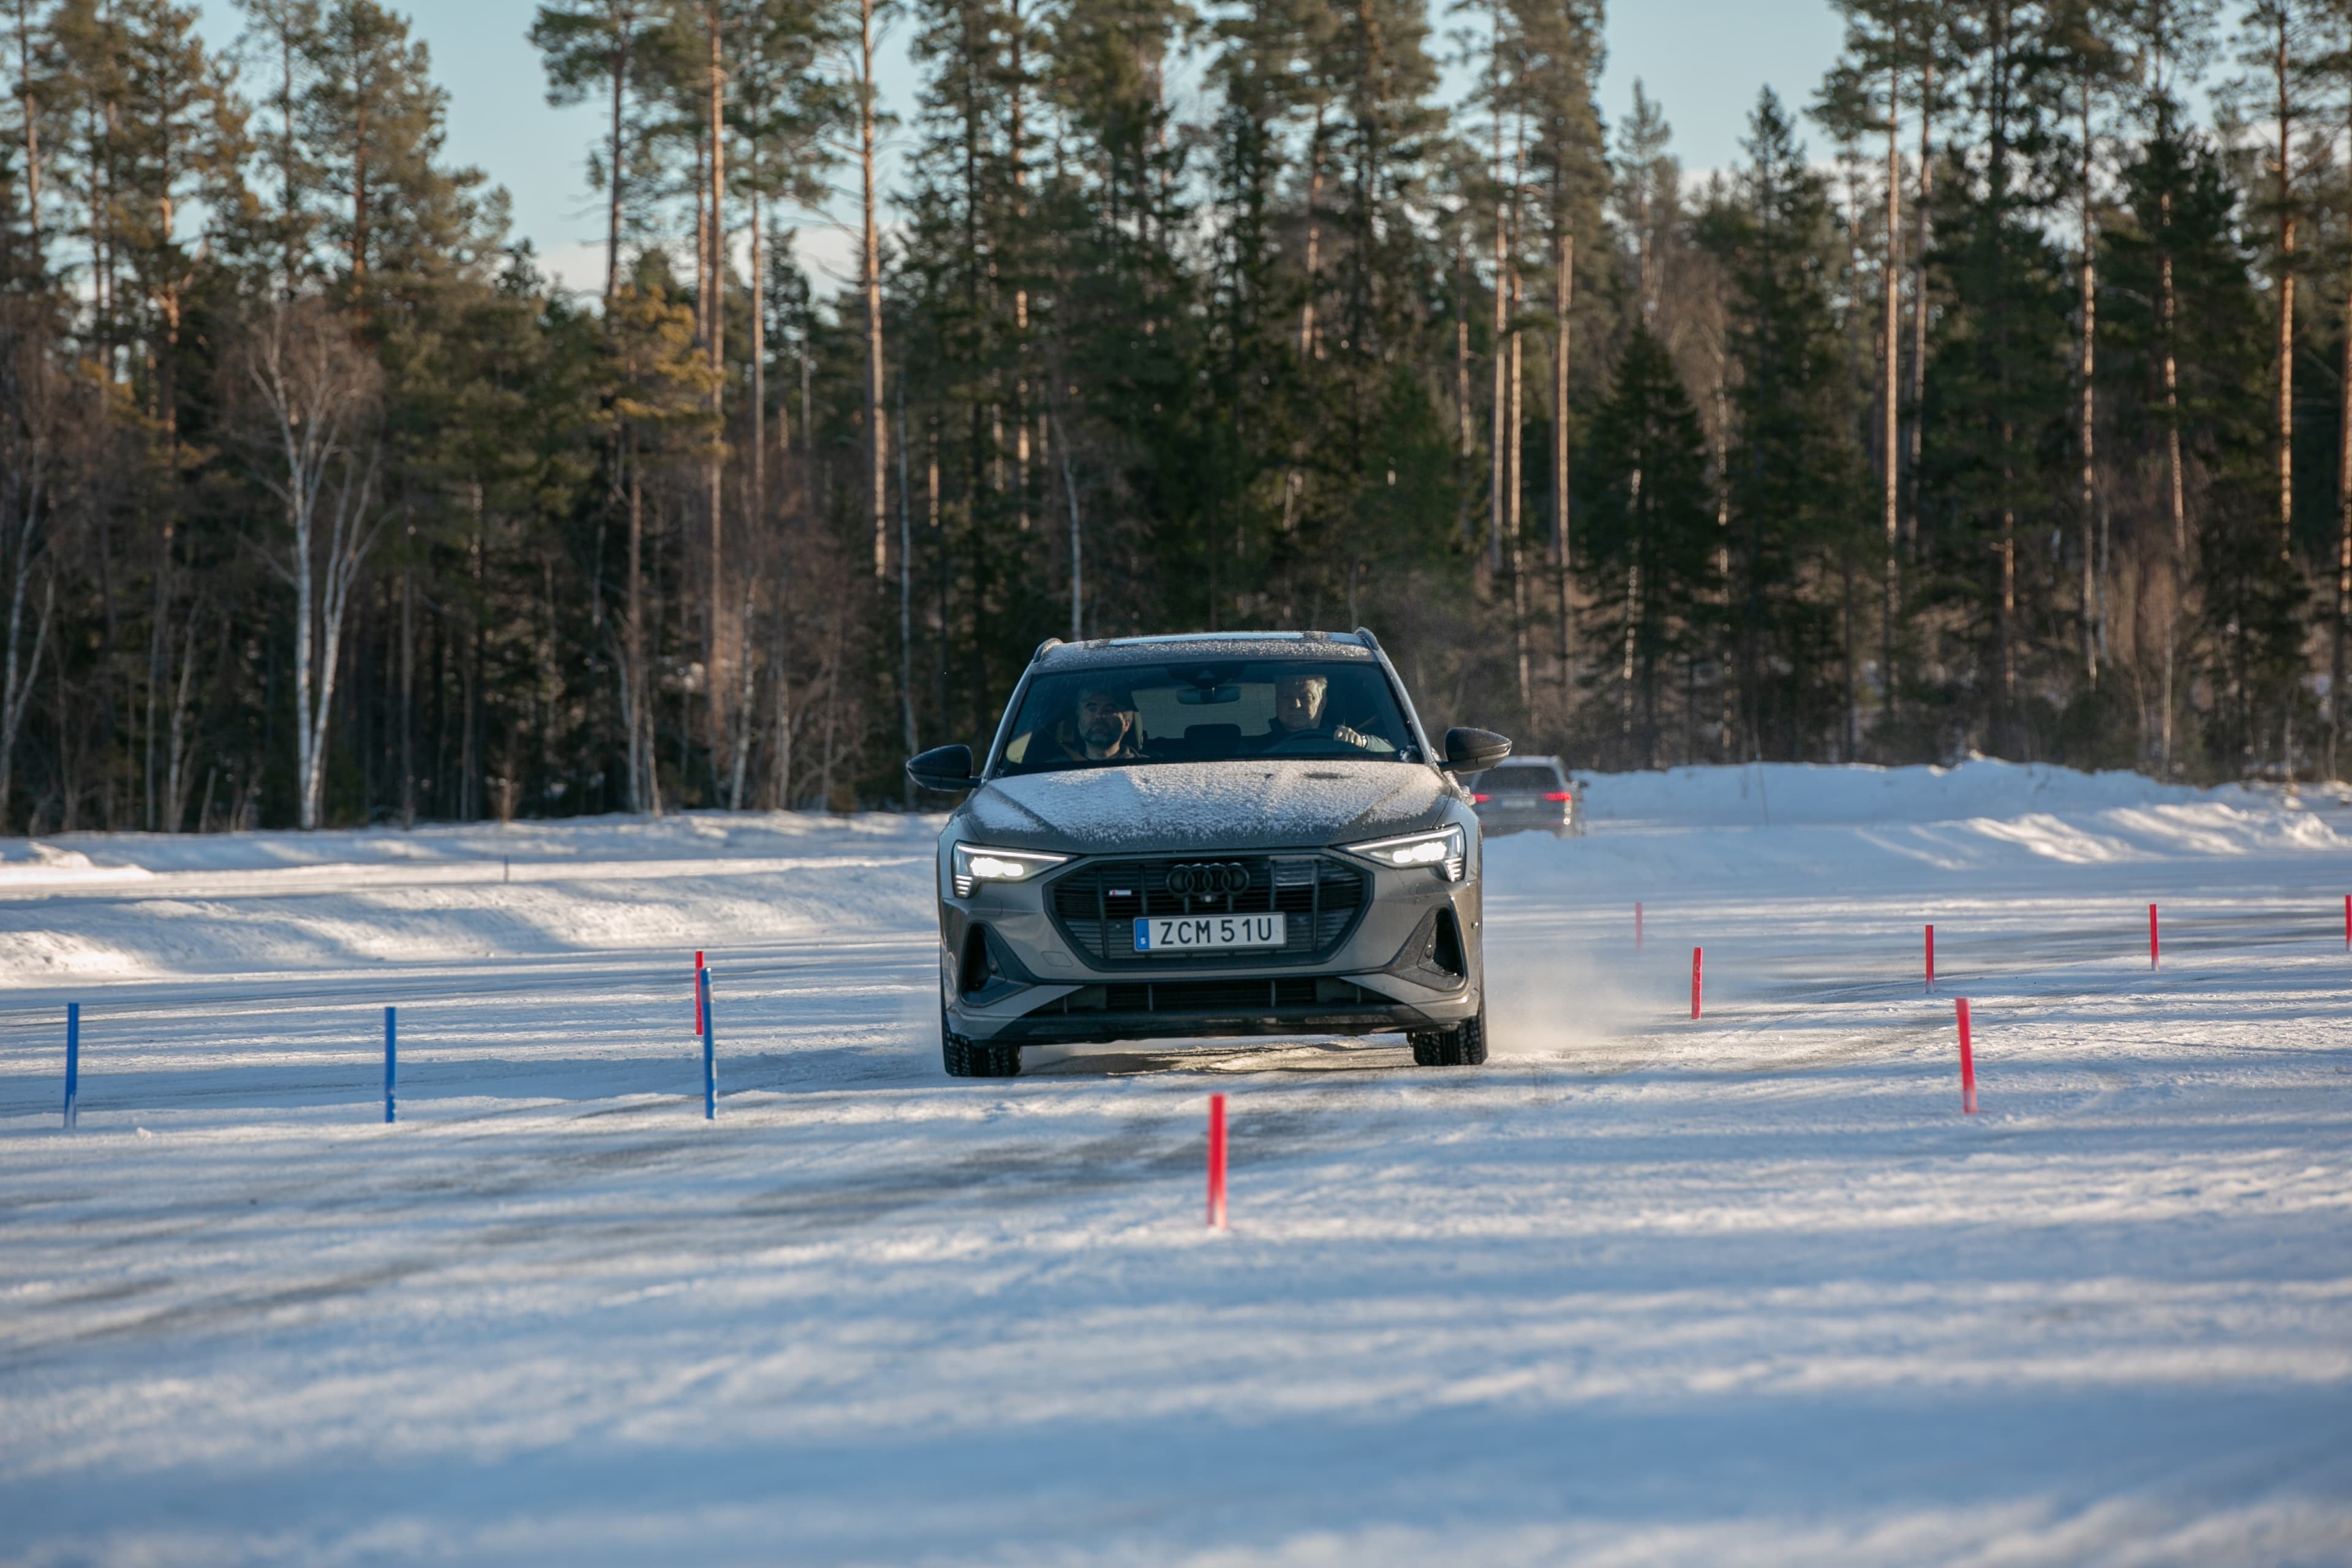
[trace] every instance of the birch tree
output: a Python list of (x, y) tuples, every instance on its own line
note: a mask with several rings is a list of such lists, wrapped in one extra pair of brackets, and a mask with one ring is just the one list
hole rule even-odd
[(346, 619), (354, 586), (383, 525), (378, 488), (381, 446), (372, 426), (381, 386), (380, 370), (322, 300), (310, 296), (267, 307), (242, 354), (242, 372), (264, 415), (263, 452), (256, 475), (282, 508), (288, 540), (264, 557), (294, 594), (294, 668), (299, 826), (310, 831), (322, 826), (326, 749)]

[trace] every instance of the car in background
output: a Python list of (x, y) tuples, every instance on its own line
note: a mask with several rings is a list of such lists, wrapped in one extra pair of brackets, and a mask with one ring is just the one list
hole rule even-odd
[(1538, 829), (1558, 837), (1582, 836), (1585, 831), (1581, 795), (1557, 756), (1513, 757), (1469, 780), (1467, 784), (1483, 832), (1490, 836)]
[(1351, 634), (1278, 632), (1130, 637), (1041, 647), (1012, 694), (992, 744), (979, 757), (962, 744), (926, 751), (906, 764), (918, 785), (966, 795), (940, 834), (938, 862), (941, 1057), (951, 1077), (1008, 1077), (1020, 1071), (1022, 1047), (1148, 1038), (1402, 1032), (1419, 1066), (1475, 1066), (1486, 1060), (1479, 825), (1459, 777), (1492, 768), (1509, 753), (1504, 736), (1456, 727), (1433, 744), (1371, 632)]

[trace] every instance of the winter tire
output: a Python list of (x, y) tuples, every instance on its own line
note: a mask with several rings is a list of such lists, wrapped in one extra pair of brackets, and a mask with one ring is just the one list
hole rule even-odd
[(1484, 1004), (1476, 1016), (1450, 1029), (1412, 1033), (1408, 1036), (1417, 1067), (1481, 1066), (1487, 1060), (1487, 1046)]

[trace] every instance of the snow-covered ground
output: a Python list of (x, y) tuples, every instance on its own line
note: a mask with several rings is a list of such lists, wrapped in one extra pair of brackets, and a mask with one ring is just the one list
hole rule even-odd
[[(1398, 1042), (1301, 1041), (1034, 1052), (1020, 1080), (948, 1081), (933, 1043), (929, 820), (772, 816), (215, 838), (77, 837), (0, 847), (0, 1561), (74, 1563), (2332, 1563), (2352, 1555), (2352, 806), (1976, 763), (1948, 773), (1769, 767), (1595, 780), (1591, 838), (1490, 844), (1488, 950), (1499, 1056), (1485, 1069), (1414, 1070)], [(1232, 1096), (1234, 1229), (1201, 1226), (1203, 1099)], [(716, 973), (722, 1109), (703, 1123), (688, 976), (698, 946)], [(84, 1004), (82, 1129), (57, 1131), (66, 1001)], [(1959, 1116), (1950, 995), (1973, 1001), (1983, 1114)], [(402, 1122), (381, 1125), (381, 1007), (400, 1007)], [(1941, 996), (1920, 994), (1920, 924), (1936, 922)], [(1706, 948), (1707, 1016), (1687, 1020), (1689, 948)], [(2164, 968), (2147, 971), (2147, 902), (2164, 910)]]

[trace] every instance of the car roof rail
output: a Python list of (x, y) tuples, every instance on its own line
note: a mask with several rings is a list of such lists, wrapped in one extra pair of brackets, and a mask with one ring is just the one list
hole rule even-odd
[(1360, 638), (1365, 646), (1376, 651), (1380, 651), (1380, 645), (1373, 634), (1369, 628), (1360, 626), (1354, 629), (1353, 635)]
[(1039, 645), (1033, 654), (1033, 662), (1042, 658), (1052, 649), (1064, 646), (1064, 640), (1056, 637), (1049, 637)]

